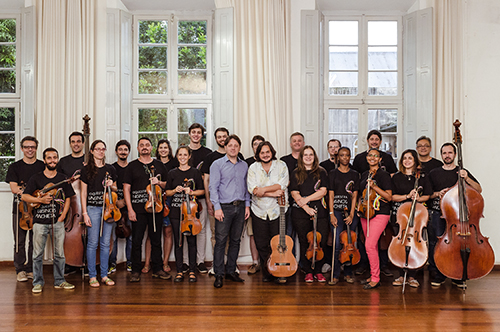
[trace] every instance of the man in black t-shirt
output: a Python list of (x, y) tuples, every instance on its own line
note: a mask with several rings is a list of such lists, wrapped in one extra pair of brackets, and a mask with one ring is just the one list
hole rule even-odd
[(146, 137), (141, 137), (138, 141), (138, 146), (139, 158), (133, 161), (127, 166), (123, 182), (123, 189), (124, 197), (127, 207), (129, 219), (132, 223), (132, 250), (131, 254), (132, 266), (132, 272), (130, 278), (131, 283), (140, 281), (141, 267), (142, 244), (144, 233), (147, 227), (151, 245), (151, 265), (153, 273), (152, 277), (166, 280), (171, 278), (170, 274), (166, 273), (162, 268), (163, 261), (162, 256), (161, 239), (163, 220), (162, 213), (147, 213), (145, 206), (148, 201), (149, 197), (146, 189), (148, 185), (158, 185), (164, 189), (166, 185), (167, 172), (164, 164), (160, 161), (151, 157), (152, 147), (151, 140)]
[(431, 138), (424, 136), (422, 136), (417, 139), (416, 144), (416, 150), (418, 154), (419, 159), (422, 165), (422, 172), (428, 174), (435, 168), (441, 167), (444, 163), (430, 156), (432, 148)]
[(11, 191), (14, 195), (12, 216), (14, 235), (14, 264), (18, 282), (26, 282), (28, 278), (33, 279), (32, 265), (33, 241), (33, 232), (29, 232), (28, 247), (28, 251), (27, 256), (25, 247), (27, 238), (28, 230), (20, 227), (19, 221), (22, 216), (19, 212), (18, 205), (18, 199), (22, 193), (31, 176), (44, 170), (45, 166), (42, 160), (36, 160), (36, 153), (38, 145), (37, 139), (32, 136), (26, 136), (21, 141), (21, 149), (23, 153), (23, 158), (10, 165), (8, 169), (5, 181), (9, 184)]
[[(382, 136), (379, 130), (371, 130), (367, 136), (367, 142), (369, 148), (375, 148), (380, 151), (382, 157), (380, 168), (386, 171), (392, 175), (398, 171), (394, 161), (393, 157), (387, 153), (380, 150), (380, 146), (382, 142)], [(366, 159), (367, 155), (367, 151), (360, 153), (354, 158), (353, 164), (353, 169), (357, 171), (359, 174), (363, 174), (365, 171), (369, 170), (369, 166)]]
[(337, 167), (338, 163), (338, 152), (341, 146), (341, 142), (337, 139), (330, 139), (327, 144), (327, 149), (329, 156), (329, 158), (320, 163), (320, 166), (324, 168), (327, 172), (327, 174), (330, 174), (330, 171), (334, 170)]
[[(33, 286), (32, 293), (41, 293), (44, 285), (43, 270), (43, 256), (47, 238), (52, 232), (53, 246), (53, 261), (54, 287), (57, 289), (74, 289), (75, 286), (65, 281), (64, 276), (64, 266), (65, 262), (64, 249), (64, 243), (65, 233), (64, 220), (69, 210), (70, 198), (75, 195), (72, 186), (68, 184), (67, 177), (56, 170), (58, 159), (58, 152), (53, 148), (46, 148), (43, 153), (43, 158), (45, 165), (45, 169), (41, 172), (36, 174), (31, 177), (22, 196), (23, 201), (40, 205), (33, 210)], [(48, 191), (49, 187), (53, 190)]]
[[(458, 181), (458, 176), (464, 178), (465, 182), (480, 193), (482, 189), (479, 183), (467, 170), (463, 169), (459, 171), (459, 167), (455, 165), (456, 147), (451, 143), (444, 143), (441, 148), (441, 154), (444, 164), (443, 166), (432, 170), (429, 175), (433, 193), (430, 197), (432, 201), (430, 207), (431, 220), (428, 226), (429, 248), (429, 270), (433, 277), (431, 283), (432, 286), (439, 286), (447, 279), (436, 267), (434, 259), (434, 250), (438, 240), (437, 238), (443, 234), (446, 226), (446, 222), (441, 216), (440, 202), (443, 197)], [(465, 288), (466, 284), (462, 281), (453, 281), (459, 288)]]

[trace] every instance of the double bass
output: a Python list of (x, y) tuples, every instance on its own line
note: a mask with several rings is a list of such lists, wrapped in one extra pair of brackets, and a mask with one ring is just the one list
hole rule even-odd
[(443, 217), (446, 221), (445, 233), (439, 239), (435, 248), (434, 259), (437, 267), (441, 273), (450, 278), (463, 281), (480, 278), (488, 274), (493, 268), (495, 260), (493, 250), (487, 238), (482, 235), (479, 228), (479, 221), (483, 214), (484, 200), (480, 193), (472, 187), (460, 176), (460, 172), (463, 168), (462, 151), (461, 147), (462, 139), (459, 128), (461, 124), (457, 119), (453, 124), (455, 128), (454, 142), (457, 146), (459, 174), (457, 183), (442, 197), (440, 204)]

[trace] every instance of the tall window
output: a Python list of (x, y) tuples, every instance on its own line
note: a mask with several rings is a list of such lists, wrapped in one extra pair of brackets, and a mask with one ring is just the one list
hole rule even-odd
[(155, 145), (159, 138), (168, 138), (171, 142), (174, 149), (181, 144), (189, 144), (188, 127), (194, 122), (200, 123), (207, 128), (211, 114), (211, 99), (210, 46), (211, 22), (208, 17), (185, 18), (173, 16), (169, 18), (147, 18), (137, 17), (135, 21), (136, 31), (136, 84), (134, 84), (134, 106), (137, 115), (135, 123), (137, 136), (149, 136)]
[(351, 148), (353, 156), (365, 149), (366, 135), (369, 130), (378, 129), (382, 134), (382, 142), (381, 149), (397, 158), (398, 127), (402, 106), (401, 67), (401, 18), (371, 17), (361, 17), (337, 18), (327, 18), (327, 56), (325, 57), (327, 72), (325, 76), (325, 113), (328, 138), (338, 138), (342, 144)]
[(0, 182), (4, 182), (7, 169), (10, 164), (15, 161), (16, 155), (16, 115), (18, 110), (19, 100), (18, 63), (17, 64), (18, 52), (18, 43), (17, 18), (4, 18), (0, 17)]

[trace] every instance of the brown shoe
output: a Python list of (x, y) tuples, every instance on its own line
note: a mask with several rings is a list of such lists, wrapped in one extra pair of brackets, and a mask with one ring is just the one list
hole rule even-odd
[(160, 270), (158, 271), (153, 273), (152, 276), (154, 278), (159, 278), (164, 280), (168, 280), (171, 279), (171, 275), (162, 270)]
[(140, 280), (140, 273), (138, 272), (132, 272), (130, 276), (130, 277), (129, 281), (132, 282), (139, 282)]
[(400, 278), (395, 279), (392, 284), (394, 286), (402, 286), (404, 281), (404, 278), (402, 277), (398, 277)]
[(261, 269), (259, 264), (252, 264), (248, 269), (247, 274), (254, 274), (260, 271)]
[(354, 280), (352, 276), (344, 276), (344, 279), (347, 283), (352, 284), (354, 283)]

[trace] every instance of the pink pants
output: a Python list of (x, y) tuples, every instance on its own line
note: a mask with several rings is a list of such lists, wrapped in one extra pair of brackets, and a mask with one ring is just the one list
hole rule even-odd
[(380, 282), (380, 270), (378, 250), (378, 242), (381, 235), (385, 229), (390, 217), (389, 215), (382, 215), (380, 214), (370, 219), (369, 226), (369, 236), (367, 236), (367, 219), (361, 217), (361, 223), (365, 236), (365, 246), (367, 255), (370, 263), (371, 281), (376, 282)]

